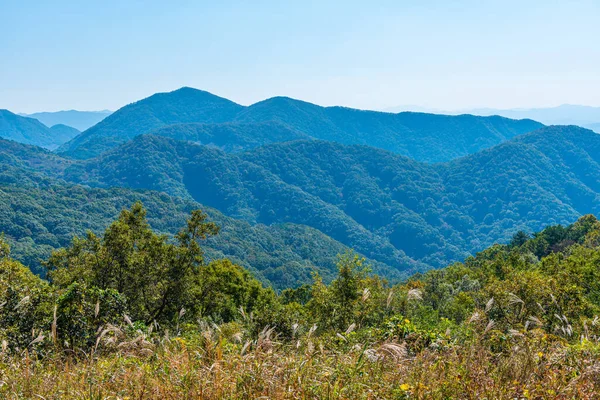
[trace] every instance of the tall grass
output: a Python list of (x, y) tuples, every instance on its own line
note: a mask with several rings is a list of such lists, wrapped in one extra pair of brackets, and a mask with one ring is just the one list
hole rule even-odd
[(387, 341), (374, 343), (355, 341), (352, 332), (340, 333), (346, 340), (335, 337), (316, 337), (310, 329), (296, 340), (280, 341), (273, 329), (264, 329), (255, 340), (242, 342), (235, 332), (224, 334), (228, 327), (206, 326), (201, 333), (185, 337), (170, 338), (164, 335), (150, 339), (141, 335), (133, 339), (120, 338), (116, 344), (104, 339), (119, 337), (106, 333), (97, 351), (78, 357), (52, 352), (44, 356), (26, 350), (23, 354), (3, 354), (0, 363), (0, 397), (4, 399), (330, 399), (430, 399), (597, 398), (600, 387), (600, 346), (586, 340), (572, 345), (537, 330), (507, 336), (503, 351), (491, 350), (489, 336), (496, 332), (483, 328), (472, 338), (460, 342), (455, 338), (440, 340), (421, 350), (413, 351), (403, 341)]

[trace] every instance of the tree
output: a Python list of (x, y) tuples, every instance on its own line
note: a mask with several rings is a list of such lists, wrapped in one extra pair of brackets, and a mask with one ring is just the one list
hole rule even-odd
[(32, 345), (37, 337), (43, 337), (42, 331), (50, 326), (51, 295), (49, 285), (20, 263), (9, 258), (10, 248), (6, 242), (0, 237), (0, 341), (6, 341), (10, 347), (17, 349), (23, 349)]
[(5, 241), (3, 236), (0, 236), (0, 260), (9, 258), (10, 254), (10, 246)]
[(48, 276), (57, 287), (66, 288), (76, 282), (82, 283), (91, 288), (96, 287), (102, 290), (113, 289), (125, 297), (131, 318), (148, 324), (155, 320), (162, 322), (173, 321), (174, 317), (183, 308), (189, 311), (197, 310), (194, 293), (204, 264), (203, 252), (198, 242), (218, 233), (218, 228), (214, 223), (206, 222), (206, 215), (198, 210), (192, 212), (186, 227), (177, 234), (173, 242), (167, 236), (154, 233), (149, 226), (146, 217), (146, 211), (141, 203), (137, 201), (130, 210), (123, 210), (117, 220), (109, 226), (101, 238), (91, 233), (85, 238), (75, 238), (70, 248), (54, 251), (46, 265), (49, 271)]
[(531, 238), (530, 235), (525, 232), (521, 230), (516, 233), (513, 236), (510, 242), (509, 246), (512, 247), (519, 247), (521, 246)]
[(312, 297), (307, 306), (313, 318), (322, 330), (330, 328), (338, 330), (345, 330), (353, 323), (359, 323), (363, 315), (362, 311), (364, 304), (371, 300), (373, 294), (379, 295), (381, 291), (380, 280), (368, 278), (369, 269), (364, 264), (364, 259), (352, 253), (348, 253), (340, 256), (338, 263), (338, 277), (332, 281), (329, 287), (324, 284), (321, 278), (317, 274), (311, 291)]

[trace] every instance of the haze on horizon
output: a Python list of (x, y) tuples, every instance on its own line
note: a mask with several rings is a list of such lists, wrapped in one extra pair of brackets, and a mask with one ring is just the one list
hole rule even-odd
[(63, 110), (115, 110), (126, 104), (156, 93), (190, 85), (246, 105), (274, 96), (283, 95), (323, 105), (339, 105), (367, 109), (387, 109), (408, 104), (434, 109), (455, 110), (490, 107), (499, 109), (549, 107), (567, 103), (600, 107), (600, 49), (596, 42), (600, 34), (600, 3), (592, 0), (574, 1), (462, 1), (450, 5), (443, 1), (381, 1), (375, 6), (356, 1), (327, 1), (277, 2), (270, 0), (255, 4), (234, 0), (220, 2), (178, 1), (168, 5), (157, 0), (120, 2), (115, 0), (84, 2), (68, 0), (29, 2), (10, 0), (1, 2), (0, 47), (3, 53), (0, 69), (0, 107), (23, 113)]

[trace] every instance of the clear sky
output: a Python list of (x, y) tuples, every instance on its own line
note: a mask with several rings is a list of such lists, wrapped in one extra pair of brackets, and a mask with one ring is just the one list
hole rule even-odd
[(185, 85), (207, 90), (246, 105), (279, 94), (322, 104), (377, 109), (409, 104), (449, 110), (476, 107), (502, 108), (552, 106), (564, 103), (600, 106), (600, 1), (507, 0), (493, 1), (402, 0), (366, 1), (340, 0), (267, 1), (253, 0), (184, 1), (72, 0), (0, 0), (0, 107), (19, 112), (50, 111), (65, 109), (113, 109), (160, 91), (169, 91)]

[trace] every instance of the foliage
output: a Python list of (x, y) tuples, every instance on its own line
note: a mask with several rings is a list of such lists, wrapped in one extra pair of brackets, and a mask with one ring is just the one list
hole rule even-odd
[(154, 234), (146, 221), (146, 211), (138, 201), (130, 210), (124, 210), (116, 221), (108, 227), (102, 238), (90, 233), (83, 239), (75, 238), (72, 247), (53, 252), (47, 263), (50, 281), (58, 288), (66, 288), (78, 283), (103, 290), (114, 290), (125, 297), (131, 318), (149, 324), (155, 321), (159, 323), (173, 321), (181, 309), (191, 310), (192, 315), (197, 315), (198, 300), (196, 296), (196, 288), (201, 277), (200, 273), (205, 267), (203, 252), (198, 244), (198, 240), (203, 240), (217, 233), (218, 229), (215, 224), (205, 222), (206, 215), (197, 210), (193, 211), (186, 227), (176, 237), (176, 243), (169, 243), (167, 236)]
[(4, 240), (0, 237), (0, 340), (5, 348), (9, 345), (18, 350), (26, 350), (49, 327), (52, 297), (47, 283), (41, 280), (28, 269), (10, 258), (9, 248)]
[[(69, 244), (73, 235), (83, 236), (89, 229), (97, 235), (106, 228), (115, 214), (136, 201), (143, 201), (147, 207), (150, 226), (162, 233), (174, 235), (185, 221), (186, 213), (202, 206), (192, 200), (180, 199), (156, 192), (133, 190), (124, 188), (94, 189), (66, 183), (51, 177), (60, 176), (68, 168), (73, 167), (74, 161), (62, 158), (36, 147), (1, 140), (0, 160), (6, 161), (0, 164), (0, 232), (4, 232), (13, 249), (13, 256), (39, 274), (45, 274), (39, 263), (48, 257), (52, 250)], [(227, 217), (215, 210), (204, 207), (211, 220), (221, 226), (221, 235), (209, 240), (206, 247), (206, 257), (210, 260), (226, 257), (248, 269), (263, 282), (270, 283), (277, 288), (293, 287), (311, 281), (311, 273), (316, 270), (329, 282), (335, 274), (336, 255), (348, 251), (347, 247), (312, 228), (299, 224), (254, 225)], [(386, 276), (398, 277), (397, 273), (388, 266), (370, 260), (378, 272), (387, 269)]]
[[(90, 236), (74, 240), (72, 247), (55, 253), (48, 263), (54, 267), (48, 284), (11, 259), (6, 245), (0, 242), (0, 293), (3, 349), (0, 353), (0, 395), (80, 398), (83, 394), (97, 396), (240, 398), (256, 397), (287, 398), (291, 396), (310, 398), (521, 398), (590, 397), (599, 390), (596, 365), (600, 360), (600, 280), (598, 275), (600, 222), (589, 214), (570, 226), (551, 226), (525, 240), (522, 234), (509, 245), (496, 245), (459, 264), (417, 275), (393, 287), (370, 272), (363, 258), (351, 253), (339, 257), (337, 277), (327, 286), (316, 274), (313, 284), (275, 294), (227, 259), (205, 263), (198, 240), (216, 232), (201, 212), (193, 212), (187, 226), (171, 241), (149, 229), (140, 203), (123, 212), (101, 237)], [(184, 304), (189, 308), (167, 307), (170, 314), (149, 323), (138, 298), (146, 286), (145, 274), (151, 274), (158, 288), (170, 285), (178, 295), (169, 298), (169, 305)], [(159, 271), (176, 270), (186, 276), (186, 281), (168, 281), (150, 267), (161, 264), (153, 250), (173, 259)], [(118, 285), (118, 270), (128, 273), (128, 285)], [(140, 258), (151, 262), (142, 275), (132, 269), (141, 267)], [(547, 249), (539, 259), (533, 252), (539, 249)]]
[[(215, 208), (229, 216), (256, 224), (290, 223), (307, 225), (367, 257), (391, 267), (377, 272), (392, 279), (394, 269), (407, 273), (441, 267), (464, 258), (498, 242), (508, 242), (517, 231), (529, 232), (538, 231), (549, 225), (572, 223), (582, 214), (599, 212), (600, 180), (600, 138), (592, 132), (576, 127), (549, 127), (477, 154), (445, 164), (424, 164), (384, 151), (362, 146), (347, 146), (314, 140), (272, 144), (241, 153), (228, 154), (216, 149), (153, 136), (141, 136), (115, 150), (81, 164), (72, 164), (64, 172), (65, 179), (95, 186), (126, 186), (164, 191), (172, 195), (186, 197)], [(277, 273), (294, 275), (291, 265)], [(283, 276), (269, 279), (283, 282)]]

